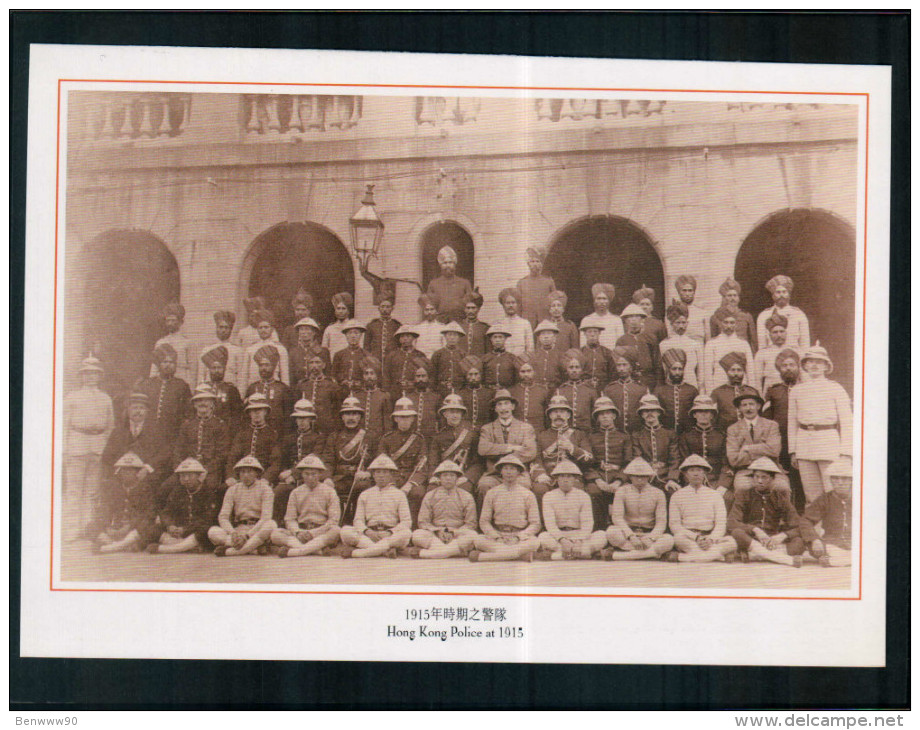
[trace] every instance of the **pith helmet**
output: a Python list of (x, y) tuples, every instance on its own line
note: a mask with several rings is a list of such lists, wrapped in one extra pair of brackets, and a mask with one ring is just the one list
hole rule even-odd
[(644, 459), (640, 457), (632, 459), (622, 471), (622, 473), (628, 476), (641, 476), (654, 477), (657, 475), (653, 467)]
[(260, 393), (254, 393), (248, 397), (245, 409), (246, 411), (260, 409), (270, 410), (271, 406), (265, 396)]
[(637, 411), (640, 413), (644, 411), (653, 410), (663, 411), (664, 410), (656, 396), (652, 394), (646, 394), (641, 397)]
[(596, 399), (591, 415), (596, 416), (600, 413), (606, 411), (613, 411), (618, 414), (620, 412), (613, 400), (606, 396), (601, 396)]
[(200, 462), (195, 459), (190, 457), (182, 461), (176, 468), (174, 472), (178, 474), (185, 473), (197, 473), (204, 474), (208, 471)]
[(123, 468), (142, 468), (146, 465), (143, 460), (133, 452), (127, 452), (115, 462), (114, 466), (116, 470)]
[(581, 477), (582, 473), (576, 464), (569, 460), (561, 460), (551, 472), (551, 476), (569, 475)]
[(699, 395), (694, 398), (693, 404), (689, 410), (690, 415), (697, 411), (707, 411), (718, 412), (718, 407), (714, 400), (709, 395)]
[(310, 454), (299, 461), (295, 468), (300, 469), (312, 469), (320, 471), (326, 471), (326, 466), (319, 457), (313, 454)]
[(78, 372), (103, 372), (103, 368), (100, 360), (99, 360), (93, 356), (89, 356), (82, 361), (82, 362)]
[(490, 326), (487, 331), (485, 336), (490, 337), (496, 334), (501, 334), (507, 337), (511, 337), (512, 335), (507, 328), (502, 325), (498, 323), (495, 323)]
[(353, 396), (345, 397), (339, 410), (340, 414), (348, 412), (355, 412), (364, 413), (364, 409), (361, 405), (359, 399)]
[(555, 333), (559, 333), (559, 327), (553, 322), (549, 320), (542, 320), (534, 329), (534, 335), (536, 335), (543, 331), (551, 331)]
[(691, 454), (681, 463), (680, 470), (692, 467), (699, 467), (704, 469), (708, 472), (712, 472), (712, 467), (707, 460), (697, 454)]
[(622, 318), (630, 316), (640, 316), (644, 318), (648, 316), (646, 312), (639, 305), (631, 303), (625, 307), (621, 313), (620, 317)]
[(343, 333), (352, 330), (366, 331), (366, 327), (362, 323), (357, 320), (353, 319), (349, 319), (343, 324), (341, 329)]
[(567, 410), (571, 416), (573, 410), (567, 399), (561, 395), (554, 395), (549, 400), (546, 409), (547, 414), (554, 410)]
[(304, 326), (308, 326), (320, 332), (320, 327), (316, 321), (310, 317), (304, 317), (295, 324), (295, 329)]
[(439, 413), (449, 409), (467, 411), (467, 409), (459, 395), (455, 394), (448, 394), (444, 399), (442, 404), (439, 408)]
[(205, 383), (202, 383), (197, 386), (194, 393), (191, 398), (191, 401), (202, 400), (216, 400), (217, 396), (211, 386)]
[(394, 336), (398, 338), (403, 335), (407, 334), (417, 338), (419, 337), (419, 333), (410, 325), (403, 324), (396, 331)]
[(391, 416), (418, 416), (418, 413), (412, 400), (406, 396), (398, 399), (394, 405), (394, 410)]
[(380, 454), (373, 460), (371, 462), (368, 467), (368, 471), (381, 470), (385, 470), (398, 471), (398, 467), (390, 457), (385, 454)]
[(308, 399), (300, 399), (294, 404), (294, 408), (291, 415), (293, 418), (306, 417), (317, 417), (317, 415), (313, 403)]
[(828, 373), (833, 372), (833, 364), (825, 348), (816, 343), (816, 345), (806, 350), (801, 358), (802, 366), (808, 360), (817, 360), (824, 361), (828, 366)]
[(847, 459), (840, 459), (833, 462), (827, 467), (825, 474), (829, 477), (848, 477), (852, 478), (852, 465)]
[(458, 464), (451, 460), (445, 460), (432, 472), (436, 475), (443, 473), (454, 473), (460, 475), (464, 473)]
[(522, 473), (527, 469), (518, 457), (513, 454), (506, 454), (497, 461), (495, 465), (497, 470), (500, 470), (500, 467), (504, 465), (511, 465), (517, 467)]
[(762, 456), (752, 462), (748, 468), (752, 471), (761, 471), (776, 474), (780, 474), (784, 472), (774, 461), (767, 457)]
[(466, 333), (460, 325), (454, 321), (450, 321), (441, 328), (441, 333), (444, 334), (452, 332), (461, 335), (465, 335)]
[(253, 455), (246, 455), (234, 465), (234, 472), (242, 468), (251, 468), (256, 469), (260, 472), (264, 472), (264, 469), (258, 460)]

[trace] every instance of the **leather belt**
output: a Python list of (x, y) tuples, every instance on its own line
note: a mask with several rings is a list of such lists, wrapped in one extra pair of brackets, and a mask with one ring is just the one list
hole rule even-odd
[(804, 429), (802, 430), (811, 431), (836, 430), (839, 424), (819, 425), (805, 424), (799, 423), (798, 427)]

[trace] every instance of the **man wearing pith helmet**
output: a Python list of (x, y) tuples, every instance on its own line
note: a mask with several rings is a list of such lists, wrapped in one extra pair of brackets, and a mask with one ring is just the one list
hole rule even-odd
[(362, 363), (367, 353), (361, 348), (361, 342), (366, 329), (364, 325), (356, 320), (350, 319), (341, 324), (341, 330), (346, 339), (347, 346), (337, 351), (333, 357), (331, 375), (341, 387), (343, 392), (350, 394), (359, 387), (362, 379)]
[[(852, 464), (847, 459), (841, 459), (830, 464), (825, 471), (830, 482), (831, 490), (821, 495), (806, 507), (801, 524), (804, 540), (809, 544), (810, 552), (823, 567), (838, 567), (851, 565), (853, 509), (852, 494)], [(818, 529), (819, 525), (822, 531), (819, 536)]]
[(239, 429), (235, 435), (228, 454), (224, 470), (226, 486), (230, 487), (237, 481), (234, 475), (237, 463), (245, 456), (252, 456), (258, 460), (263, 470), (262, 479), (269, 484), (274, 484), (281, 470), (282, 450), (281, 440), (277, 432), (268, 422), (270, 407), (268, 400), (259, 393), (254, 393), (247, 400), (244, 410), (248, 423)]
[(481, 503), (483, 499), (492, 488), (501, 483), (502, 479), (497, 467), (500, 457), (512, 455), (525, 466), (518, 478), (522, 486), (529, 490), (532, 484), (528, 472), (529, 466), (537, 456), (536, 436), (532, 425), (514, 418), (513, 414), (516, 401), (509, 391), (503, 389), (496, 392), (492, 404), (496, 416), (496, 420), (481, 426), (478, 446), (479, 454), (486, 459), (486, 473), (479, 481), (477, 492), (477, 501)]
[(495, 468), (500, 477), (500, 482), (485, 494), (479, 524), (482, 534), (474, 538), (474, 548), (469, 555), (470, 562), (484, 562), (518, 560), (532, 561), (534, 552), (541, 546), (537, 536), (540, 531), (541, 523), (537, 501), (533, 493), (520, 483), (527, 467), (514, 453), (508, 452), (496, 462)]
[(539, 501), (546, 494), (553, 480), (551, 475), (557, 465), (563, 461), (573, 461), (585, 468), (592, 461), (593, 457), (587, 437), (585, 433), (573, 427), (571, 421), (572, 409), (565, 397), (556, 394), (550, 398), (546, 411), (550, 427), (541, 431), (537, 436), (537, 456), (531, 468), (532, 488)]
[(257, 552), (267, 552), (266, 544), (277, 525), (272, 518), (274, 495), (271, 487), (262, 477), (264, 470), (262, 464), (254, 456), (248, 455), (239, 460), (234, 466), (235, 481), (226, 491), (218, 517), (218, 524), (209, 529), (208, 538), (216, 546), (214, 552), (217, 557), (250, 554)]
[(343, 557), (362, 558), (385, 556), (392, 558), (397, 557), (397, 550), (407, 547), (411, 538), (411, 517), (406, 494), (396, 486), (399, 470), (393, 460), (385, 454), (380, 454), (368, 466), (375, 485), (363, 491), (358, 498), (353, 527), (342, 527), (341, 538), (345, 546), (342, 553)]
[(743, 559), (752, 557), (793, 567), (801, 567), (805, 545), (799, 527), (799, 517), (791, 503), (788, 491), (776, 489), (774, 485), (775, 479), (783, 470), (769, 457), (759, 457), (750, 464), (753, 485), (750, 489), (736, 493), (728, 519), (728, 531), (737, 544)]
[(198, 385), (191, 399), (194, 415), (184, 421), (180, 429), (173, 451), (173, 465), (192, 456), (202, 464), (207, 474), (205, 479), (208, 488), (219, 489), (223, 480), (224, 462), (231, 443), (229, 430), (226, 423), (215, 414), (217, 395), (207, 384)]
[(667, 492), (674, 492), (678, 487), (680, 457), (677, 438), (673, 431), (662, 426), (660, 420), (664, 410), (656, 396), (649, 394), (640, 398), (639, 413), (644, 425), (631, 434), (631, 449), (630, 453), (632, 457), (641, 457), (651, 464), (656, 471), (655, 483)]
[(426, 437), (418, 431), (418, 413), (411, 399), (404, 397), (396, 401), (392, 415), (395, 428), (382, 437), (379, 444), (379, 454), (387, 456), (395, 462), (397, 471), (394, 481), (396, 487), (402, 490), (407, 497), (413, 519), (417, 517), (421, 502), (426, 490), (431, 467), (428, 463), (429, 455), (429, 446)]
[(687, 484), (672, 496), (669, 506), (669, 528), (674, 538), (676, 550), (661, 556), (671, 562), (707, 562), (722, 561), (737, 548), (736, 543), (731, 537), (726, 535), (727, 517), (725, 502), (717, 492), (705, 484), (707, 476), (711, 471), (711, 466), (698, 455), (690, 455), (681, 464), (681, 469)]
[[(306, 456), (322, 454), (325, 448), (325, 437), (316, 430), (317, 415), (312, 403), (306, 399), (301, 399), (296, 402), (291, 416), (295, 423), (295, 429), (287, 433), (282, 442), (282, 467), (275, 490), (275, 501), (273, 511), (273, 520), (283, 526), (290, 493), (297, 487), (297, 466)], [(323, 474), (323, 478), (330, 477), (328, 471)]]
[(612, 525), (606, 531), (606, 540), (613, 549), (605, 553), (606, 559), (617, 560), (659, 559), (674, 547), (673, 537), (665, 533), (667, 526), (667, 501), (663, 491), (651, 485), (651, 481), (657, 474), (648, 462), (641, 458), (635, 458), (621, 470), (630, 482), (617, 490), (610, 512)]
[(441, 334), (444, 339), (445, 345), (434, 352), (431, 359), (431, 372), (434, 382), (434, 387), (442, 396), (459, 391), (463, 386), (465, 380), (464, 371), (460, 364), (467, 353), (459, 347), (459, 343), (465, 332), (456, 322), (452, 321), (441, 327)]
[(580, 468), (570, 460), (562, 459), (553, 468), (551, 476), (557, 486), (545, 494), (542, 500), (542, 510), (545, 529), (539, 537), (542, 550), (549, 560), (578, 559), (589, 559), (606, 545), (606, 538), (603, 531), (595, 531), (591, 500), (581, 487), (583, 476)]
[(409, 550), (412, 557), (427, 558), (446, 558), (469, 554), (476, 534), (477, 513), (473, 497), (467, 490), (458, 488), (458, 482), (463, 474), (462, 468), (453, 461), (445, 460), (440, 463), (434, 471), (439, 483), (424, 496), (418, 518), (418, 528), (412, 534), (413, 548)]
[(694, 422), (694, 426), (680, 435), (678, 443), (681, 458), (685, 459), (692, 454), (698, 455), (711, 465), (710, 485), (730, 503), (731, 494), (728, 490), (732, 487), (733, 474), (726, 461), (726, 438), (724, 433), (714, 426), (718, 413), (718, 406), (709, 395), (697, 395), (690, 409), (690, 415)]
[(588, 437), (594, 461), (586, 473), (586, 492), (591, 496), (594, 507), (595, 525), (599, 528), (606, 526), (613, 496), (623, 483), (622, 469), (630, 459), (631, 442), (628, 436), (616, 428), (617, 406), (607, 396), (601, 396), (595, 402), (593, 412), (595, 428)]
[(361, 426), (365, 410), (357, 399), (349, 396), (344, 399), (340, 408), (340, 417), (341, 427), (326, 439), (323, 460), (330, 470), (336, 491), (340, 499), (345, 523), (351, 522), (358, 496), (362, 490), (370, 486), (372, 477), (366, 469), (376, 451), (376, 436)]
[(852, 406), (848, 395), (842, 386), (826, 377), (833, 369), (833, 364), (826, 350), (817, 344), (802, 355), (801, 365), (807, 376), (804, 381), (792, 387), (789, 398), (789, 424), (788, 443), (792, 467), (799, 469), (807, 505), (814, 501), (830, 487), (827, 469), (831, 463), (843, 457), (852, 458), (853, 446)]
[(416, 346), (418, 334), (414, 327), (402, 325), (395, 334), (398, 347), (390, 352), (385, 356), (383, 371), (383, 387), (391, 392), (394, 400), (404, 396), (407, 391), (411, 389), (415, 370), (420, 365), (429, 365), (428, 359)]
[[(440, 464), (448, 460), (459, 465), (463, 471), (457, 485), (472, 493), (484, 470), (484, 463), (478, 452), (478, 431), (467, 418), (468, 409), (459, 395), (449, 394), (444, 399), (439, 409), (439, 414), (443, 422), (442, 426), (431, 440), (430, 447), (432, 464)], [(438, 482), (437, 474), (433, 474), (430, 482)]]
[(278, 548), (278, 557), (297, 557), (321, 553), (325, 554), (339, 542), (340, 502), (335, 490), (330, 484), (322, 481), (328, 470), (320, 458), (310, 453), (296, 464), (295, 471), (299, 474), (301, 482), (290, 494), (284, 517), (284, 528), (273, 530), (270, 541)]
[(145, 478), (153, 468), (132, 451), (122, 455), (114, 464), (115, 478), (107, 484), (104, 492), (99, 522), (93, 526), (95, 541), (93, 548), (94, 552), (105, 554), (124, 551), (135, 552), (143, 549), (152, 541), (157, 540), (158, 530), (156, 523), (157, 515), (154, 500), (154, 490)]
[(160, 522), (163, 530), (157, 542), (149, 543), (146, 551), (153, 554), (169, 554), (210, 550), (212, 546), (208, 536), (209, 529), (215, 522), (219, 504), (218, 492), (206, 483), (207, 471), (204, 465), (196, 459), (190, 457), (183, 460), (175, 469), (179, 483), (173, 487), (167, 498), (165, 507), (160, 513)]

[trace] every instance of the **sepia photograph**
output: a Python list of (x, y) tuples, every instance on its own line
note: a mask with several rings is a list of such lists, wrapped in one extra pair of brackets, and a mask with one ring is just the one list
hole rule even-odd
[(62, 460), (54, 505), (55, 555), (61, 583), (276, 584), (288, 586), (509, 586), (655, 594), (656, 589), (807, 591), (852, 590), (858, 577), (861, 493), (852, 455), (860, 447), (853, 400), (859, 392), (862, 237), (858, 237), (859, 147), (868, 120), (858, 95), (710, 94), (663, 90), (424, 89), (417, 95), (368, 85), (334, 90), (288, 86), (232, 91), (200, 84), (187, 91), (165, 82), (124, 86), (89, 81), (60, 90), (61, 316)]

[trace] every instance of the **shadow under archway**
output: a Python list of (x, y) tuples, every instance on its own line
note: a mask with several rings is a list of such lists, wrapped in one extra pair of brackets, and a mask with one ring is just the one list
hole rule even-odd
[(826, 348), (835, 365), (834, 377), (853, 395), (856, 253), (855, 232), (848, 224), (829, 212), (815, 209), (789, 209), (773, 213), (755, 227), (744, 240), (737, 254), (734, 275), (742, 287), (741, 308), (755, 316), (773, 305), (770, 292), (765, 288), (765, 283), (776, 274), (788, 275), (793, 281), (792, 304), (803, 310), (809, 320), (812, 344), (817, 340)]
[(661, 260), (650, 237), (637, 225), (625, 218), (605, 215), (583, 218), (567, 224), (553, 239), (544, 267), (544, 273), (554, 279), (556, 286), (568, 295), (566, 316), (577, 324), (586, 315), (593, 311), (591, 288), (594, 283), (603, 282), (614, 284), (616, 292), (610, 309), (617, 314), (631, 301), (632, 292), (644, 285), (656, 290), (654, 314), (660, 318), (663, 313), (664, 272)]
[(475, 285), (474, 274), (474, 244), (471, 234), (460, 224), (451, 220), (446, 220), (439, 222), (433, 223), (424, 230), (420, 238), (420, 245), (422, 260), (422, 283), (423, 289), (427, 289), (429, 283), (440, 275), (440, 267), (437, 260), (438, 251), (444, 246), (451, 246), (457, 254), (457, 262), (456, 275), (466, 279)]
[(251, 263), (246, 290), (249, 297), (262, 296), (274, 315), (276, 329), (280, 334), (286, 326), (293, 324), (294, 313), (290, 301), (301, 286), (315, 299), (311, 316), (323, 327), (334, 320), (331, 296), (342, 291), (355, 295), (355, 280), (353, 262), (344, 245), (336, 235), (320, 225), (308, 222), (285, 222), (273, 226), (256, 237), (250, 250)]
[(105, 367), (103, 387), (119, 402), (136, 380), (149, 374), (153, 346), (166, 332), (162, 317), (164, 305), (180, 299), (180, 277), (177, 261), (165, 244), (151, 233), (139, 230), (113, 230), (100, 235), (80, 254), (77, 272), (70, 275), (80, 276), (83, 282), (81, 316), (84, 335), (81, 356), (91, 351), (102, 360)]

